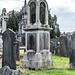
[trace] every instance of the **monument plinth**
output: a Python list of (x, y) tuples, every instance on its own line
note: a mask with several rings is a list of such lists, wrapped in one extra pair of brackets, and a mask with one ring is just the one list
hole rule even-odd
[[(48, 5), (46, 1), (47, 0), (37, 0), (39, 1), (35, 0), (30, 0), (28, 4), (28, 15), (27, 22), (28, 20), (26, 28), (24, 29), (26, 33), (26, 51), (24, 55), (23, 64), (25, 67), (32, 68), (41, 68), (43, 66), (51, 66), (53, 62), (52, 59), (52, 55), (50, 51), (50, 28), (48, 24)], [(42, 18), (43, 17), (45, 18)]]

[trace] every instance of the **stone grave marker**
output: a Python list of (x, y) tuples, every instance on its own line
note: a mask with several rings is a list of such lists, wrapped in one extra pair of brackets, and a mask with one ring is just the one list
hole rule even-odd
[(3, 38), (2, 36), (3, 40), (3, 50), (2, 63), (2, 67), (6, 65), (10, 67), (12, 69), (16, 69), (16, 56), (15, 43), (15, 31), (14, 33), (11, 29), (7, 29), (3, 34)]

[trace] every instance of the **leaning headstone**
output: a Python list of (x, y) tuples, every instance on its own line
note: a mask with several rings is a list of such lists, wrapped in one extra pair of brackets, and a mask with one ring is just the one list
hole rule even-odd
[(16, 69), (16, 52), (14, 48), (15, 46), (15, 31), (14, 33), (11, 29), (7, 29), (3, 34), (3, 50), (2, 63), (2, 67), (6, 65), (10, 67), (12, 69)]
[(20, 71), (18, 70), (13, 70), (8, 67), (10, 66), (4, 66), (4, 67), (0, 69), (0, 75), (20, 75)]

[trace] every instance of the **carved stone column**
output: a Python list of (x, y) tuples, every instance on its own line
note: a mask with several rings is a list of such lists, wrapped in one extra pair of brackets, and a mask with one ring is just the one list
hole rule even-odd
[(46, 4), (45, 13), (46, 13), (45, 16), (45, 24), (48, 25), (48, 8)]
[(40, 8), (40, 4), (39, 0), (37, 1), (36, 10), (36, 21), (37, 25), (40, 25), (40, 11), (39, 13)]
[(30, 25), (30, 7), (28, 5), (28, 13), (27, 17), (28, 17), (27, 21), (27, 25)]
[(37, 52), (38, 54), (40, 50), (39, 45), (39, 32), (37, 32)]

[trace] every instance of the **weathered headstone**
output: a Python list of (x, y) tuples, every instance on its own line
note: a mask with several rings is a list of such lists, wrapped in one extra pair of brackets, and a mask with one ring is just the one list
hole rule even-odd
[(0, 75), (20, 75), (20, 71), (18, 70), (13, 70), (8, 67), (10, 66), (4, 66), (4, 67), (0, 69)]
[(72, 66), (75, 66), (75, 32), (74, 32), (71, 37), (71, 44), (70, 57), (70, 64), (72, 64)]
[(55, 49), (55, 53), (56, 55), (60, 55), (60, 43), (59, 41)]
[(4, 66), (4, 67), (0, 69), (0, 75), (12, 75), (13, 74), (9, 67), (8, 66)]
[(16, 60), (20, 61), (18, 60), (20, 60), (19, 51), (19, 42), (16, 38), (15, 46), (16, 54)]
[(7, 65), (8, 66), (12, 69), (16, 69), (16, 51), (14, 47), (15, 47), (15, 32), (11, 31), (13, 30), (7, 29), (3, 34), (3, 51), (2, 62), (2, 66), (3, 66)]
[(69, 56), (69, 52), (71, 49), (71, 36), (64, 34), (65, 35), (61, 35), (59, 39), (60, 43), (60, 55), (62, 56), (66, 56), (64, 57)]
[(75, 66), (75, 50), (71, 50), (70, 53), (70, 64), (72, 64), (72, 66)]
[(53, 38), (54, 39), (51, 39), (50, 46), (50, 50), (54, 55), (54, 51), (56, 48), (58, 43), (58, 39)]
[(75, 32), (74, 32), (71, 37), (71, 50), (75, 50)]
[(50, 43), (50, 50), (52, 53), (53, 54), (54, 54), (55, 44), (54, 46), (54, 41), (51, 40)]

